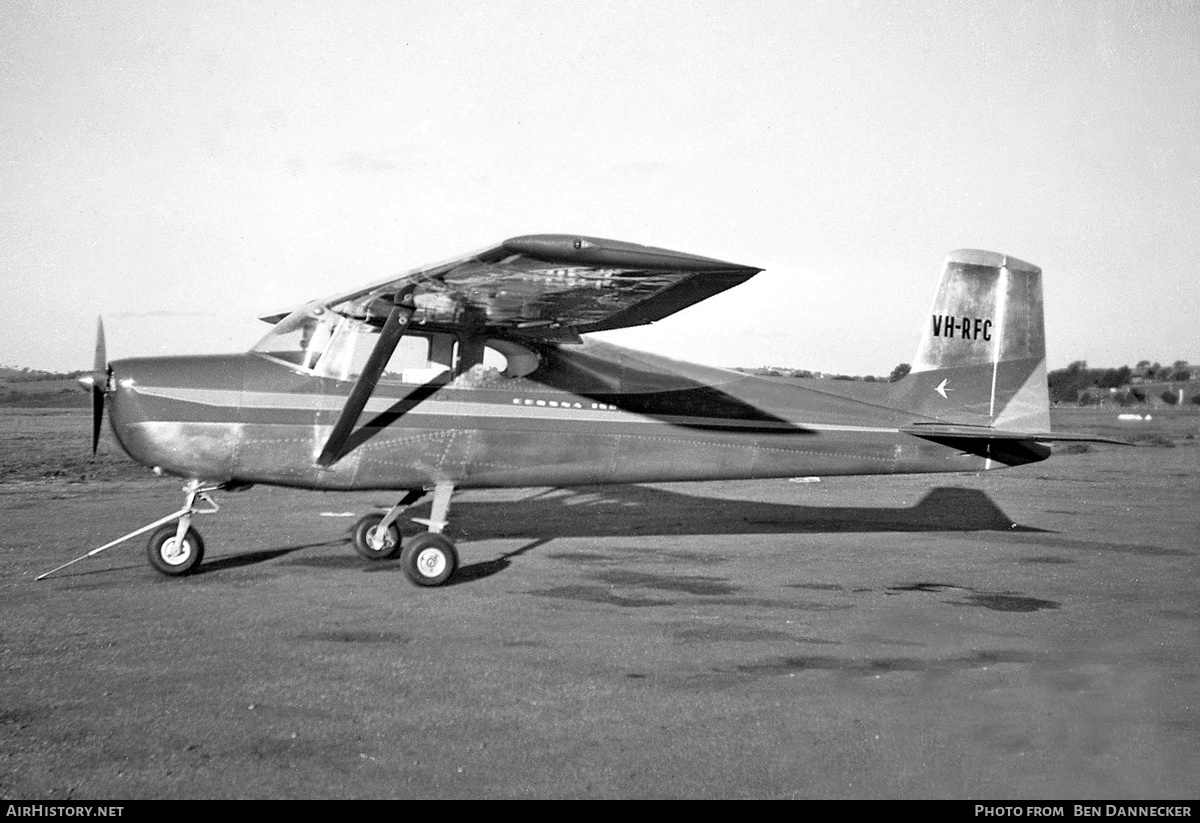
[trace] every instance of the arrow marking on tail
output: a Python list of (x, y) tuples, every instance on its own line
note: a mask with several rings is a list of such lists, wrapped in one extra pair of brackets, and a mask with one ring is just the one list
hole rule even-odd
[(941, 395), (944, 399), (948, 399), (947, 392), (949, 391), (953, 391), (953, 389), (947, 389), (948, 379), (943, 379), (934, 389), (934, 391)]

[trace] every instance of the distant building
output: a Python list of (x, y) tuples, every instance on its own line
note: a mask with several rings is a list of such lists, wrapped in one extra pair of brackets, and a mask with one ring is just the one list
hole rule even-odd
[[(1200, 379), (1185, 381), (1161, 381), (1133, 383), (1128, 386), (1117, 388), (1088, 387), (1080, 391), (1078, 401), (1079, 405), (1120, 406), (1144, 405), (1152, 407), (1175, 406), (1192, 406), (1196, 404), (1195, 398), (1200, 394)], [(1163, 394), (1173, 395), (1178, 399), (1171, 403), (1164, 399)]]

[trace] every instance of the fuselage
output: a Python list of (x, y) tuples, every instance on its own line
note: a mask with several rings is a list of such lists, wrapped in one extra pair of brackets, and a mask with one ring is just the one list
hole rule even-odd
[(813, 380), (804, 382), (758, 377), (659, 357), (587, 339), (581, 344), (542, 343), (535, 348), (536, 366), (520, 376), (506, 376), (495, 369), (452, 370), (435, 377), (397, 375), (379, 382), (347, 445), (346, 455), (327, 469), (315, 464), (354, 382), (322, 375), (262, 353), (118, 360), (112, 364), (109, 405), (113, 429), (122, 447), (137, 461), (175, 475), (212, 482), (272, 484), (317, 489), (414, 489), (451, 481), (457, 488), (616, 483), (981, 470), (992, 462), (899, 431), (921, 418), (905, 408), (897, 384)]

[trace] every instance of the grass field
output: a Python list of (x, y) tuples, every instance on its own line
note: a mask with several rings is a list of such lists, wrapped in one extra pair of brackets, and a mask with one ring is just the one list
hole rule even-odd
[(91, 451), (91, 413), (89, 409), (39, 408), (0, 408), (0, 483), (39, 481), (84, 482), (151, 477), (150, 470), (132, 461), (120, 448), (106, 422), (102, 431), (97, 455), (93, 458)]
[[(1080, 431), (1131, 441), (1140, 444), (1166, 446), (1174, 445), (1181, 441), (1193, 441), (1200, 437), (1200, 409), (1179, 409), (1169, 408), (1138, 410), (1119, 408), (1102, 409), (1094, 407), (1060, 407), (1051, 410), (1052, 429), (1056, 431)], [(1142, 420), (1120, 420), (1122, 414), (1142, 415)]]

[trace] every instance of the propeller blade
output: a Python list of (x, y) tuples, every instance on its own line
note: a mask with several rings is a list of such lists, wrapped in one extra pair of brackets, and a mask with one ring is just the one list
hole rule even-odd
[(378, 380), (402, 337), (415, 310), (411, 300), (413, 286), (395, 295), (392, 309), (381, 331), (380, 336), (353, 388), (316, 462), (321, 467), (328, 468), (342, 457), (342, 450), (360, 414), (373, 393)]
[(92, 407), (93, 413), (92, 424), (92, 452), (94, 457), (97, 453), (100, 434), (102, 426), (103, 414), (105, 399), (105, 392), (95, 384), (92, 388)]
[(102, 318), (98, 316), (97, 329), (97, 336), (93, 368), (94, 375), (106, 374), (108, 362), (106, 356), (106, 350), (104, 330)]
[(92, 454), (96, 456), (102, 424), (106, 392), (107, 392), (109, 375), (104, 331), (102, 318), (98, 317), (97, 328), (97, 336), (92, 374), (90, 379), (92, 404)]

